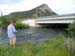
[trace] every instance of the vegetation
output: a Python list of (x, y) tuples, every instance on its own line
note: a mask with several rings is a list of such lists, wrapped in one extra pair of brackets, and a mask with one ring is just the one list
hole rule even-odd
[(74, 38), (75, 34), (75, 20), (74, 22), (70, 24), (68, 29), (69, 35), (71, 38)]
[(19, 22), (16, 22), (14, 26), (18, 29), (28, 28), (31, 27), (27, 24), (22, 24), (22, 23), (18, 21)]
[[(42, 42), (35, 44), (34, 44), (30, 41), (26, 42), (22, 44), (17, 44), (15, 47), (7, 45), (0, 45), (0, 56), (70, 56), (70, 51), (67, 50), (67, 48), (65, 48), (64, 43), (64, 38), (62, 36), (58, 36), (54, 39), (50, 40), (46, 40)], [(75, 51), (74, 50), (73, 56), (75, 55)]]
[(75, 21), (69, 25), (69, 30), (73, 32), (75, 32)]
[[(13, 19), (15, 23), (14, 25), (15, 27), (20, 29), (23, 28), (29, 28), (29, 25), (27, 24), (22, 24), (19, 19), (14, 19), (16, 18)], [(9, 20), (11, 19), (3, 18), (2, 16), (1, 20), (2, 24), (1, 22), (0, 27), (4, 28), (8, 28), (7, 27), (9, 24)]]
[(67, 47), (70, 51), (71, 55), (69, 56), (75, 56), (74, 52), (75, 54), (75, 21), (69, 25), (68, 32), (70, 34), (68, 34), (70, 38), (69, 39), (67, 43), (68, 44)]

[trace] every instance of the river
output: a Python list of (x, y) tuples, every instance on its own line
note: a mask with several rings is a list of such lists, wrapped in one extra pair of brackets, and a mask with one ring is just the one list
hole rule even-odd
[[(58, 36), (56, 35), (61, 34), (66, 37), (67, 36), (67, 32), (63, 31), (64, 30), (53, 28), (55, 29), (49, 28), (30, 28), (28, 29), (16, 29), (19, 31), (16, 33), (17, 37), (17, 43), (22, 43), (26, 41), (31, 40), (32, 42), (36, 42), (36, 43), (44, 40), (49, 39), (55, 38), (55, 36)], [(0, 34), (0, 44), (7, 44), (8, 42), (7, 31), (4, 29), (2, 32), (2, 34)]]

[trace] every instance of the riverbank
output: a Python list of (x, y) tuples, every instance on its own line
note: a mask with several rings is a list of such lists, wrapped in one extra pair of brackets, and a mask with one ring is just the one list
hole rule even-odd
[[(70, 56), (71, 53), (70, 52), (67, 48), (65, 48), (64, 42), (64, 38), (62, 37), (57, 36), (57, 38), (55, 38), (52, 40), (46, 40), (42, 42), (35, 44), (34, 44), (30, 41), (24, 42), (26, 43), (16, 45), (16, 47), (14, 47), (7, 45), (0, 45), (0, 56)], [(75, 55), (75, 51), (73, 54), (73, 56)]]

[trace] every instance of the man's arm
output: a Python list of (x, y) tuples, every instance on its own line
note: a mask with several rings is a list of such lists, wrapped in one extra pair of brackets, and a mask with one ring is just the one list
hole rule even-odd
[(13, 32), (17, 32), (17, 31), (13, 25)]

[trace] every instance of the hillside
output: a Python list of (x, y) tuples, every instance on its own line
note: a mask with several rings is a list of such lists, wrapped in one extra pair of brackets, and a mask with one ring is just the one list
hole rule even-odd
[(30, 18), (36, 16), (38, 17), (45, 16), (58, 15), (56, 13), (51, 10), (48, 6), (49, 5), (43, 4), (31, 10), (27, 11), (23, 11), (10, 13), (10, 14), (5, 17), (12, 18), (20, 18), (18, 19), (25, 18)]

